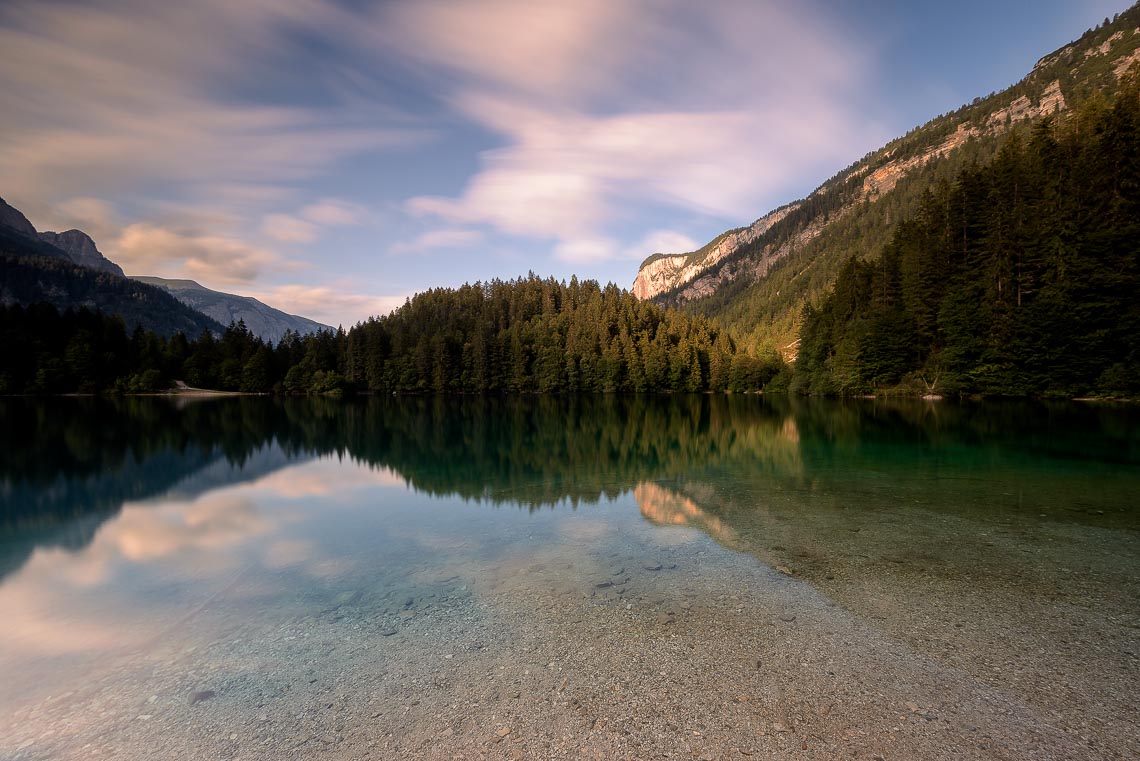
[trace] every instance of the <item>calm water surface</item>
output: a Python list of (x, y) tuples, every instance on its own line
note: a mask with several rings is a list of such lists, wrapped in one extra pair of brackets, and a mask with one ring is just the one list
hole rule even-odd
[(1140, 650), (1140, 415), (1134, 407), (1110, 405), (812, 401), (702, 396), (331, 401), (0, 399), (0, 758), (629, 757), (1140, 758), (1136, 689)]

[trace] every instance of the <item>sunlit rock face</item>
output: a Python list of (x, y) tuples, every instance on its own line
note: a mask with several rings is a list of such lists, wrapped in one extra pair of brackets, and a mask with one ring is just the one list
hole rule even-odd
[(703, 249), (694, 253), (668, 254), (652, 257), (643, 264), (632, 286), (633, 294), (641, 300), (650, 299), (686, 283), (692, 283), (703, 273), (756, 240), (782, 219), (797, 208), (799, 204), (792, 204), (774, 211), (755, 221), (750, 226), (723, 234)]

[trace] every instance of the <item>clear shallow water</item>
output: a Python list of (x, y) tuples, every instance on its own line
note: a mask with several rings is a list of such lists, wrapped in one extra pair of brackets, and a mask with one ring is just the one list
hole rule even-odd
[(179, 403), (163, 399), (0, 401), (4, 435), (0, 480), (0, 718), (0, 757), (192, 757), (572, 756), (754, 755), (940, 757), (1130, 757), (1138, 755), (1135, 697), (1139, 632), (1140, 429), (1136, 410), (1118, 406), (832, 402), (702, 396), (666, 398), (419, 399), (348, 402), (236, 399)]

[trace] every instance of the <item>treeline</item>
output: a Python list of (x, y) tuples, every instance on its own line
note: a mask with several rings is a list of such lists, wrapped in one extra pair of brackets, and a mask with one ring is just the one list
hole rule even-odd
[(62, 310), (71, 305), (88, 305), (92, 309), (118, 314), (123, 317), (130, 331), (137, 325), (168, 337), (180, 332), (195, 336), (206, 330), (221, 332), (225, 327), (213, 319), (180, 302), (164, 289), (113, 274), (78, 265), (65, 258), (59, 250), (56, 257), (44, 255), (42, 251), (53, 249), (51, 245), (19, 235), (0, 225), (0, 304), (30, 306), (47, 302)]
[(533, 275), (510, 281), (496, 281), (420, 293), (388, 317), (373, 318), (346, 331), (323, 331), (302, 337), (289, 332), (275, 345), (261, 340), (239, 322), (217, 336), (208, 330), (192, 341), (180, 333), (168, 338), (138, 328), (128, 334), (122, 319), (83, 309), (61, 313), (47, 304), (0, 308), (0, 335), (6, 350), (0, 360), (0, 393), (145, 392), (166, 389), (177, 379), (197, 388), (294, 394), (359, 392), (400, 393), (735, 391), (755, 390), (789, 374), (776, 354), (758, 358), (739, 350), (732, 338), (710, 321), (662, 309), (612, 285), (601, 288), (596, 281), (541, 279)]
[(1025, 139), (1014, 132), (991, 162), (962, 170), (953, 184), (943, 183), (925, 192), (917, 213), (900, 224), (878, 260), (868, 264), (852, 256), (818, 309), (806, 306), (793, 388), (802, 392), (851, 394), (894, 387), (912, 391), (998, 395), (1134, 395), (1140, 391), (1140, 89), (1134, 77), (1111, 101), (1093, 97), (1065, 121), (1045, 120)]

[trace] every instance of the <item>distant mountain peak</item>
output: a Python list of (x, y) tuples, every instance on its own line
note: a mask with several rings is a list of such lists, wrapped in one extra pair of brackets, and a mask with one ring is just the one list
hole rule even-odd
[(212, 290), (192, 280), (138, 276), (131, 279), (150, 285), (162, 288), (184, 304), (225, 325), (242, 321), (251, 332), (267, 341), (278, 343), (287, 331), (303, 335), (333, 328), (304, 317), (287, 313), (272, 307), (254, 298)]
[(35, 237), (37, 234), (36, 229), (28, 219), (17, 209), (8, 204), (3, 198), (0, 198), (0, 226), (4, 226), (12, 229), (24, 235)]
[(52, 255), (59, 255), (80, 266), (124, 277), (123, 270), (116, 264), (105, 257), (98, 249), (93, 239), (81, 230), (73, 229), (61, 233), (51, 232), (39, 232), (23, 213), (0, 198), (0, 227), (5, 227), (25, 237), (48, 244), (52, 248), (40, 249), (38, 253)]
[(116, 264), (105, 257), (98, 249), (94, 241), (89, 235), (78, 229), (71, 229), (61, 233), (48, 231), (36, 233), (39, 239), (60, 249), (75, 263), (89, 268), (124, 276), (123, 270)]

